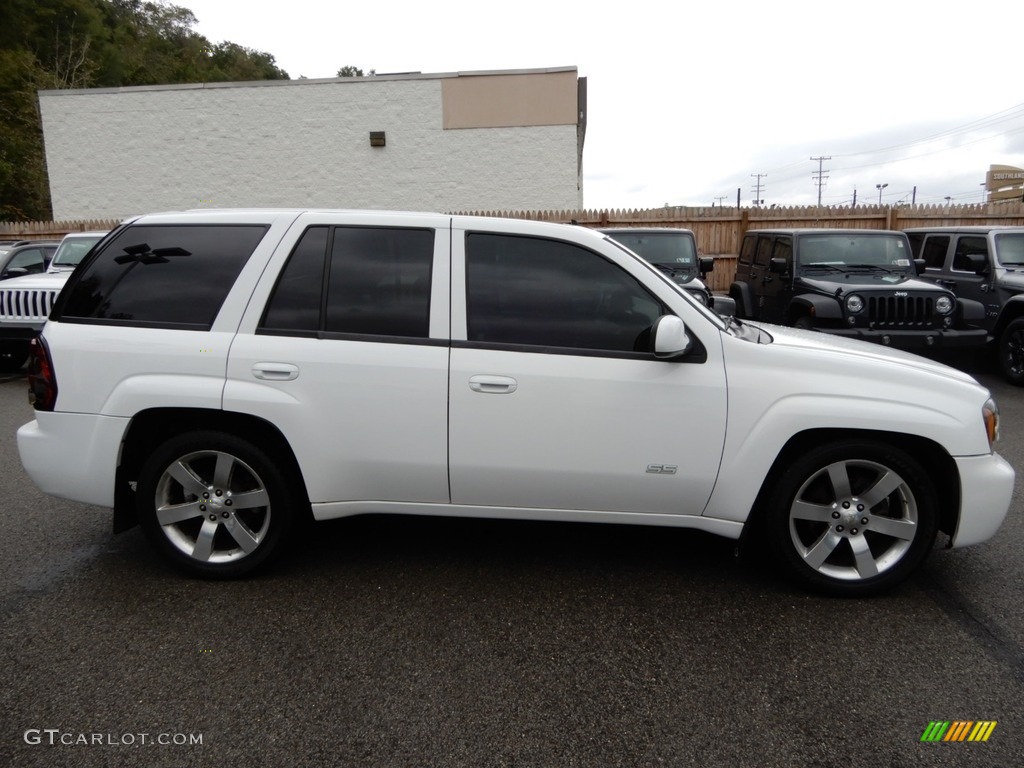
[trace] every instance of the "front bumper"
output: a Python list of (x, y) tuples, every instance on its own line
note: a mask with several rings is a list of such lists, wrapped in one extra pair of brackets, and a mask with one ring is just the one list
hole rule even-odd
[(21, 426), (17, 433), (17, 444), (23, 466), (34, 483), (45, 493), (70, 500), (107, 507), (114, 506), (115, 477), (121, 442), (129, 423), (128, 418), (69, 413), (36, 412), (36, 420)]
[(954, 457), (960, 475), (961, 493), (957, 525), (950, 542), (950, 547), (962, 547), (986, 541), (994, 535), (1004, 520), (1011, 504), (1015, 477), (1014, 468), (996, 452), (985, 456)]
[(945, 349), (979, 347), (985, 344), (988, 338), (988, 332), (982, 328), (975, 328), (959, 330), (951, 329), (912, 330), (906, 329), (883, 329), (847, 327), (820, 328), (821, 331), (835, 335), (862, 340), (902, 349)]

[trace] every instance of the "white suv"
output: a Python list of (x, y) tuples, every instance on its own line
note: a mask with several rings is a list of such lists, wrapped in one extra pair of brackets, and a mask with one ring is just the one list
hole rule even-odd
[(297, 519), (392, 513), (642, 524), (698, 528), (765, 548), (804, 585), (835, 594), (864, 595), (895, 585), (918, 567), (942, 529), (955, 547), (978, 543), (995, 534), (1010, 504), (1015, 473), (993, 449), (999, 417), (988, 392), (965, 374), (909, 354), (799, 330), (721, 319), (657, 269), (596, 232), (572, 226), (476, 217), (382, 212), (266, 210), (171, 213), (130, 219), (84, 261), (60, 296), (33, 355), (29, 377), (37, 418), (17, 432), (22, 461), (33, 480), (48, 494), (114, 508), (115, 531), (139, 522), (162, 555), (191, 574), (231, 578), (263, 565), (280, 550)]

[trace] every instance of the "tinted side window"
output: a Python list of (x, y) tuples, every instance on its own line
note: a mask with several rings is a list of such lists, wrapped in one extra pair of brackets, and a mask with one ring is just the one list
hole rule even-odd
[(952, 270), (969, 271), (973, 271), (969, 262), (965, 257), (970, 254), (979, 254), (988, 257), (988, 247), (986, 238), (983, 236), (961, 236), (957, 242), (952, 265)]
[(772, 254), (772, 258), (781, 258), (785, 260), (787, 265), (787, 271), (791, 270), (792, 266), (792, 239), (789, 237), (780, 237), (776, 240), (774, 249)]
[(755, 258), (755, 262), (758, 266), (766, 268), (768, 265), (774, 240), (772, 236), (760, 236), (759, 239)]
[(315, 334), (320, 330), (320, 323), (324, 277), (324, 270), (329, 232), (329, 228), (324, 225), (307, 229), (294, 249), (277, 282), (260, 324), (260, 330), (272, 332)]
[(40, 248), (30, 248), (19, 251), (11, 258), (4, 271), (15, 269), (24, 269), (28, 273), (38, 273), (44, 271), (46, 264), (44, 257), (44, 251)]
[(426, 338), (429, 334), (429, 317), (434, 237), (433, 230), (339, 227), (334, 230), (331, 250), (325, 330), (330, 333), (365, 334)]
[(742, 243), (741, 250), (738, 260), (738, 263), (745, 266), (751, 264), (756, 248), (757, 238), (753, 235), (745, 235)]
[(928, 236), (925, 241), (919, 257), (925, 260), (927, 268), (941, 269), (943, 267), (948, 250), (950, 238), (947, 234), (940, 236)]
[(626, 272), (597, 254), (573, 244), (553, 240), (472, 232), (467, 237), (466, 248), (468, 337), (470, 341), (626, 352), (646, 352), (649, 348), (650, 329), (657, 318), (666, 312), (663, 305)]
[(240, 225), (144, 225), (127, 228), (114, 237), (87, 265), (62, 298), (63, 304), (57, 312), (64, 319), (108, 321), (131, 325), (209, 329), (238, 274), (266, 232), (266, 226)]

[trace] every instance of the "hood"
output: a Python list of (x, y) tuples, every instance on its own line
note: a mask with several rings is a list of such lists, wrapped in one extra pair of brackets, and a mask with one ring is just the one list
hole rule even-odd
[(13, 278), (0, 282), (0, 290), (52, 290), (60, 291), (72, 272), (68, 271), (60, 273), (43, 273)]
[(816, 331), (805, 330), (745, 320), (743, 324), (755, 326), (768, 333), (772, 339), (772, 344), (790, 348), (821, 351), (839, 356), (853, 364), (862, 359), (904, 368), (908, 367), (947, 379), (955, 379), (965, 383), (978, 384), (972, 376), (952, 367), (906, 351), (864, 341), (842, 337)]
[(892, 274), (857, 271), (842, 273), (836, 272), (825, 275), (802, 275), (797, 278), (797, 283), (823, 293), (835, 293), (837, 289), (841, 289), (841, 296), (856, 291), (871, 291), (895, 289), (919, 291), (935, 294), (945, 294), (950, 292), (932, 282), (904, 274)]

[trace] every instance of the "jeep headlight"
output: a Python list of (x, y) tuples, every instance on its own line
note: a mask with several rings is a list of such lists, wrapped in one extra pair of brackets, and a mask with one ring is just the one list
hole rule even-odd
[(952, 298), (948, 296), (940, 296), (935, 303), (935, 307), (938, 313), (942, 315), (949, 315), (953, 310), (954, 306), (954, 302)]
[(846, 308), (849, 313), (853, 314), (857, 314), (863, 311), (865, 306), (863, 298), (856, 294), (852, 294), (846, 298)]

